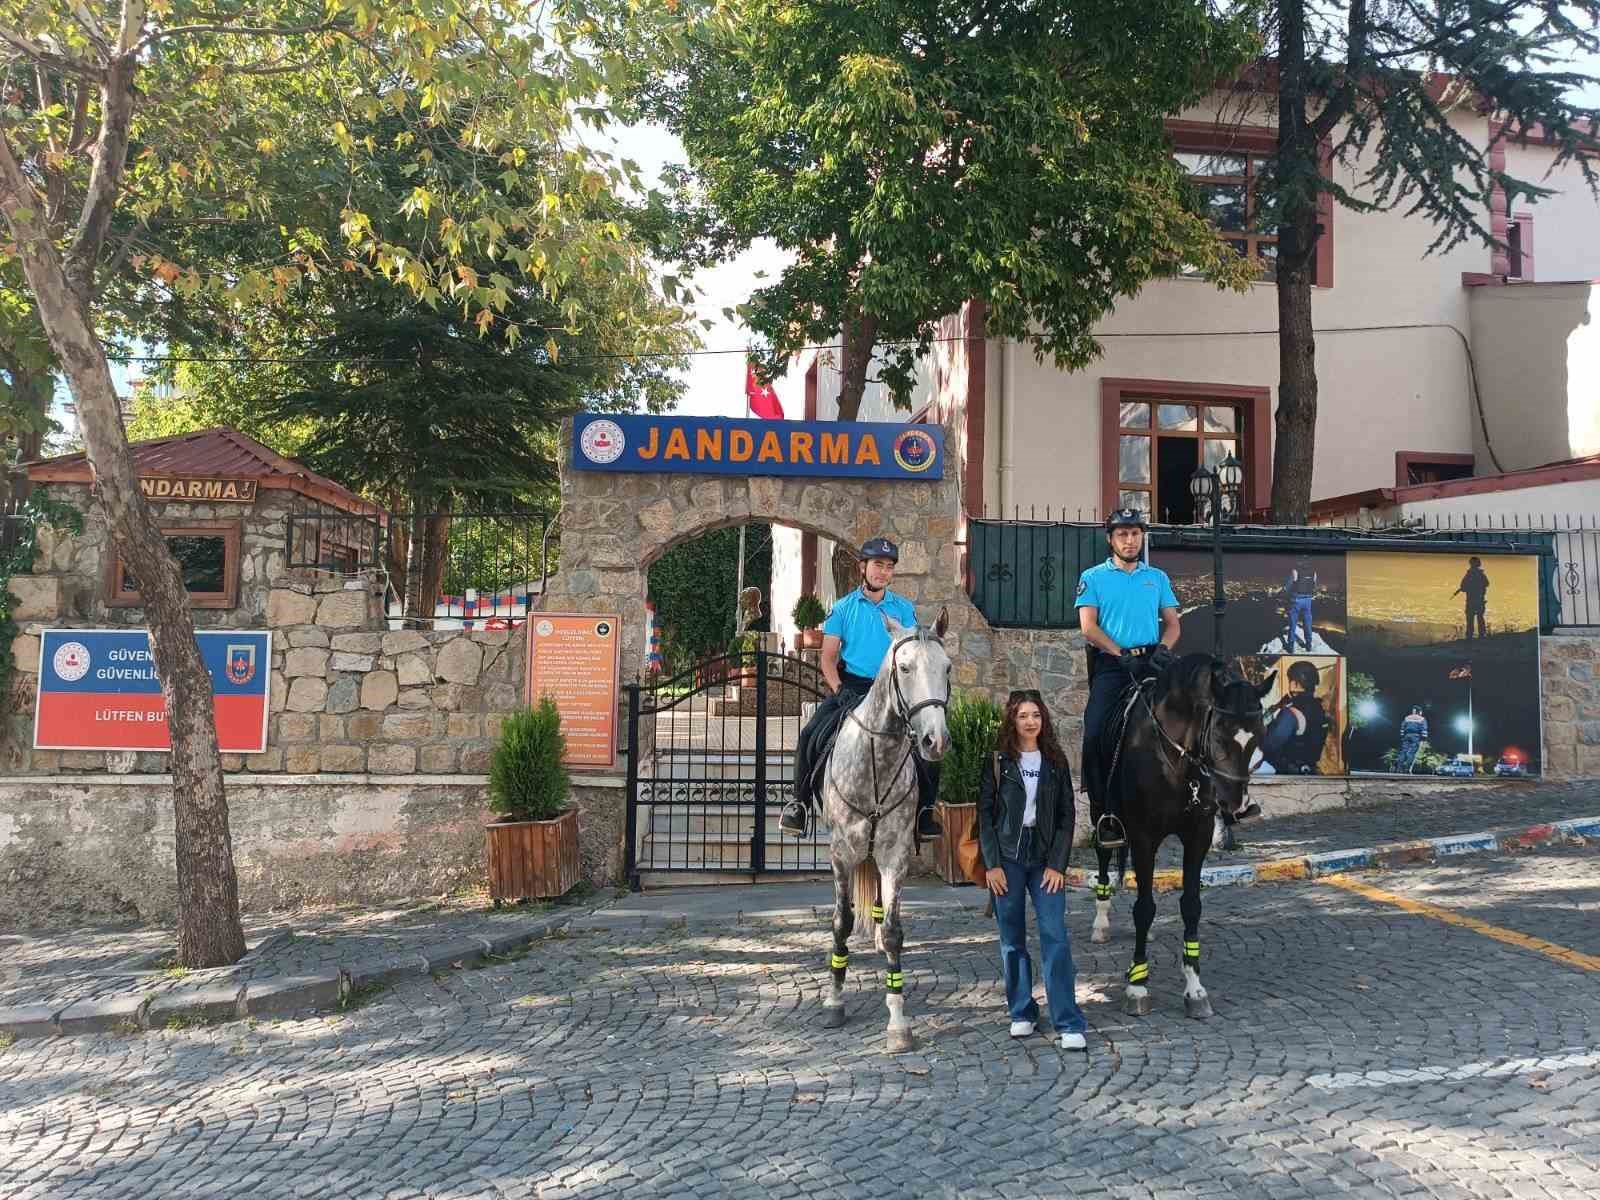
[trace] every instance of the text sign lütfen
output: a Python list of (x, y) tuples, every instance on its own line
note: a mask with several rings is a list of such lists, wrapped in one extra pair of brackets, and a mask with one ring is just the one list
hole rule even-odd
[[(42, 634), (33, 748), (123, 751), (133, 750), (170, 751), (166, 706), (146, 630), (50, 629)], [(229, 753), (262, 753), (266, 748), (271, 649), (271, 632), (237, 631), (198, 631), (198, 644), (212, 680), (219, 750)]]
[(534, 706), (542, 695), (551, 695), (559, 711), (566, 744), (566, 762), (571, 766), (610, 767), (617, 761), (618, 687), (621, 626), (616, 615), (537, 613), (527, 621), (529, 651), (527, 701)]
[(644, 473), (661, 472), (859, 478), (918, 481), (942, 479), (944, 460), (943, 429), (936, 425), (856, 422), (803, 422), (656, 415), (583, 413), (574, 418), (571, 466), (578, 470)]

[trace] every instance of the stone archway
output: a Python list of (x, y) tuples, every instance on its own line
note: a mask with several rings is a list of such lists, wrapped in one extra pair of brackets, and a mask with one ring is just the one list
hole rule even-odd
[(669, 549), (718, 528), (751, 521), (788, 526), (852, 545), (881, 533), (899, 542), (901, 558), (893, 589), (911, 600), (928, 620), (944, 605), (957, 631), (985, 625), (958, 584), (955, 539), (959, 501), (954, 471), (938, 482), (591, 472), (569, 470), (571, 420), (563, 424), (561, 492), (560, 569), (552, 579), (545, 605), (548, 610), (621, 614), (623, 619), (622, 676), (630, 681), (644, 660), (643, 608), (649, 566)]

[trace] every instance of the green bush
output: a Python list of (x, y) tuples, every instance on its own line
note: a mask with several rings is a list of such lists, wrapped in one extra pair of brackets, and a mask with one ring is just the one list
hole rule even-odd
[(986, 771), (1004, 710), (985, 695), (961, 692), (953, 694), (947, 710), (947, 726), (952, 745), (942, 761), (939, 799), (950, 804), (976, 803), (981, 772)]
[(506, 821), (550, 820), (560, 815), (566, 806), (571, 781), (564, 762), (565, 744), (558, 710), (550, 696), (543, 696), (535, 708), (526, 708), (510, 716), (502, 726), (501, 739), (492, 756), (489, 772), (489, 808)]
[(798, 598), (793, 608), (791, 616), (797, 628), (801, 630), (811, 630), (821, 625), (826, 620), (827, 614), (819, 599), (812, 593), (803, 593)]

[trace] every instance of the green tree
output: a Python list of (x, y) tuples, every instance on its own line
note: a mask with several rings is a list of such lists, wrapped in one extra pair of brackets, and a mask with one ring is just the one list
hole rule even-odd
[(765, 369), (773, 372), (802, 346), (842, 336), (840, 419), (855, 419), (876, 347), (878, 376), (902, 406), (908, 402), (917, 357), (929, 351), (939, 320), (972, 298), (986, 302), (989, 334), (1023, 340), (1062, 367), (1082, 367), (1099, 352), (1091, 331), (1098, 320), (1148, 280), (1194, 264), (1221, 283), (1242, 284), (1249, 267), (1221, 247), (1197, 212), (1165, 139), (1162, 117), (1191, 103), (1245, 63), (1255, 44), (1244, 22), (1217, 20), (1197, 1), (1002, 0), (975, 6), (924, 0), (858, 0), (854, 3), (736, 0), (695, 31), (669, 69), (652, 76), (636, 96), (639, 112), (668, 125), (684, 141), (690, 169), (676, 177), (677, 243), (664, 248), (694, 266), (725, 259), (768, 237), (795, 257), (776, 281), (756, 289), (741, 315), (766, 342)]
[[(178, 0), (0, 0), (0, 210), (11, 240), (0, 252), (19, 261), (42, 328), (73, 394), (102, 505), (120, 551), (142, 584), (154, 656), (168, 708), (175, 796), (180, 960), (197, 968), (236, 961), (244, 949), (209, 678), (195, 641), (180, 572), (137, 485), (105, 351), (105, 288), (125, 264), (145, 272), (153, 287), (243, 304), (286, 293), (306, 274), (365, 264), (430, 303), (460, 305), (492, 333), (512, 278), (537, 286), (560, 305), (569, 283), (600, 272), (648, 280), (645, 254), (613, 218), (593, 214), (586, 203), (625, 180), (625, 169), (584, 149), (581, 124), (604, 119), (603, 96), (626, 85), (630, 65), (623, 56), (597, 50), (598, 31), (582, 3), (551, 2), (531, 15), (485, 1), (264, 0), (248, 8)], [(140, 238), (157, 226), (244, 219), (277, 225), (283, 237), (274, 259), (249, 263), (175, 260), (139, 251)], [(386, 238), (381, 217), (362, 202), (381, 191), (377, 140), (351, 131), (388, 113), (406, 123), (418, 178), (405, 206), (430, 218), (432, 235), (421, 241)], [(455, 139), (494, 159), (496, 170), (451, 189), (432, 185), (425, 133), (471, 112)], [(285, 186), (272, 157), (312, 146), (327, 168)], [(327, 207), (339, 206), (341, 241), (331, 246), (319, 233)], [(642, 350), (657, 331), (648, 316), (637, 322)], [(613, 318), (624, 327), (638, 315), (626, 307)], [(485, 276), (472, 265), (487, 261), (501, 268)], [(508, 324), (503, 335), (516, 342), (524, 331)]]
[[(1461, 124), (1492, 122), (1511, 143), (1531, 137), (1549, 145), (1555, 166), (1575, 162), (1593, 190), (1600, 153), (1600, 115), (1574, 98), (1577, 90), (1596, 81), (1568, 67), (1575, 57), (1600, 52), (1600, 0), (1551, 3), (1435, 0), (1423, 5), (1382, 5), (1359, 0), (1321, 6), (1303, 0), (1272, 0), (1263, 14), (1269, 57), (1254, 82), (1277, 93), (1278, 146), (1264, 174), (1258, 210), (1263, 226), (1276, 229), (1280, 365), (1272, 504), (1274, 521), (1303, 525), (1310, 507), (1318, 394), (1311, 302), (1320, 197), (1361, 212), (1402, 207), (1431, 221), (1438, 228), (1432, 250), (1472, 238), (1503, 248), (1491, 217), (1497, 190), (1507, 203), (1550, 194), (1550, 188), (1494, 168), (1488, 139)], [(1322, 173), (1323, 156), (1362, 166), (1360, 196)]]
[[(737, 602), (735, 593), (738, 576), (738, 526), (712, 531), (668, 551), (648, 569), (648, 594), (655, 604), (669, 671), (677, 672), (699, 660), (726, 651), (735, 631)], [(771, 558), (771, 526), (747, 525), (745, 585), (760, 587), (764, 597), (770, 596)]]

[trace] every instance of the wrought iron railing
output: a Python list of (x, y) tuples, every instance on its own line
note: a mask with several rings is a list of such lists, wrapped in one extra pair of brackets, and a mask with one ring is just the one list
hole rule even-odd
[[(1411, 550), (1436, 553), (1474, 546), (1493, 553), (1533, 553), (1541, 558), (1540, 624), (1543, 630), (1600, 628), (1600, 531), (1593, 518), (1464, 517), (1452, 514), (1432, 522), (1417, 521), (1382, 528), (1330, 525), (1303, 527), (1243, 525), (1224, 530), (1223, 552), (1319, 549)], [(1107, 556), (1103, 527), (1099, 522), (975, 518), (968, 521), (966, 566), (969, 595), (993, 627), (1077, 629), (1076, 590), (1078, 575)], [(1151, 531), (1151, 553), (1158, 556), (1162, 548), (1210, 548), (1211, 530), (1196, 526), (1155, 526)]]

